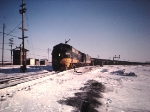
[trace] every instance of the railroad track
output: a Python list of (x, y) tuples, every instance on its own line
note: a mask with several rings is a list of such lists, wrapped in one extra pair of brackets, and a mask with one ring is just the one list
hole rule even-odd
[(36, 73), (30, 74), (21, 75), (6, 77), (0, 78), (0, 89), (2, 89), (13, 86), (26, 82), (34, 80), (45, 77), (50, 75), (52, 75), (47, 73), (49, 72), (44, 72), (40, 73)]

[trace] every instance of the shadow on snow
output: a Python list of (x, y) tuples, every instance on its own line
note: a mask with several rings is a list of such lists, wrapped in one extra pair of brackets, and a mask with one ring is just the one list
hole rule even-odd
[(105, 88), (105, 86), (98, 82), (94, 80), (90, 80), (85, 84), (84, 84), (85, 86), (80, 88), (80, 90), (84, 91), (83, 92), (79, 92), (74, 94), (76, 96), (74, 97), (70, 97), (65, 100), (62, 100), (58, 101), (59, 103), (69, 105), (75, 107), (75, 108), (74, 112), (99, 112), (94, 108), (97, 108), (103, 104), (98, 100), (98, 99), (103, 97), (101, 93), (102, 92), (104, 92)]
[[(44, 70), (51, 71), (52, 71), (52, 66), (27, 66), (27, 71), (26, 69), (25, 73), (34, 72), (39, 72)], [(21, 67), (14, 68), (16, 67), (8, 68), (10, 67), (6, 68), (1, 67), (0, 69), (0, 73), (8, 74), (17, 73), (22, 73), (21, 69), (19, 68)]]
[(113, 74), (123, 76), (132, 76), (137, 77), (137, 76), (134, 72), (126, 73), (125, 74), (125, 69), (121, 70), (111, 72), (111, 74)]

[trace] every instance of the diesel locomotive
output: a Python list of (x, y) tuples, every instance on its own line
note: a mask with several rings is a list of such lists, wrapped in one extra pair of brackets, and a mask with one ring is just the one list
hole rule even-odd
[(71, 46), (67, 44), (60, 43), (60, 44), (54, 46), (52, 52), (52, 66), (54, 71), (60, 71), (67, 70), (71, 68), (78, 67), (88, 65), (92, 64), (91, 63), (91, 57), (87, 54), (83, 53)]

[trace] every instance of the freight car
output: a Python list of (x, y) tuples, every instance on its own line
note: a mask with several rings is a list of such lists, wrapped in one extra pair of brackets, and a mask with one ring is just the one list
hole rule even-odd
[(92, 58), (91, 59), (91, 64), (92, 66), (97, 65), (103, 66), (103, 60), (102, 59)]
[(52, 66), (54, 71), (61, 71), (76, 67), (84, 66), (86, 65), (90, 65), (91, 63), (91, 57), (87, 54), (83, 53), (78, 50), (77, 50), (71, 46), (67, 44), (66, 44), (61, 43), (53, 47), (52, 56)]

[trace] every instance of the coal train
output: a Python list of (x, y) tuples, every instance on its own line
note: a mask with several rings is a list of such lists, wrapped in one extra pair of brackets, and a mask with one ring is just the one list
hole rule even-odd
[(70, 69), (77, 67), (92, 65), (101, 65), (99, 66), (108, 65), (115, 65), (113, 64), (120, 65), (125, 65), (138, 64), (140, 63), (134, 62), (123, 61), (113, 60), (103, 59), (91, 58), (89, 55), (82, 52), (67, 44), (60, 43), (60, 44), (54, 46), (52, 52), (52, 67), (54, 71), (62, 71)]

